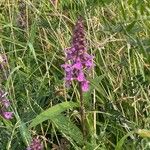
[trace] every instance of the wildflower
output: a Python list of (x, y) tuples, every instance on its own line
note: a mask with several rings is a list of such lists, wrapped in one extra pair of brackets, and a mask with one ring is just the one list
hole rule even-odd
[(10, 112), (7, 110), (10, 105), (10, 101), (6, 98), (7, 93), (3, 92), (5, 91), (0, 90), (0, 115), (6, 119), (8, 120), (13, 118), (13, 112)]
[(43, 150), (43, 147), (39, 138), (37, 136), (35, 139), (34, 137), (30, 145), (27, 149), (28, 150)]
[(2, 112), (2, 116), (6, 119), (8, 120), (13, 118), (13, 112)]
[(93, 64), (93, 56), (89, 55), (87, 52), (85, 36), (83, 22), (84, 21), (80, 18), (79, 18), (75, 26), (73, 35), (71, 47), (66, 49), (65, 51), (66, 53), (66, 63), (62, 65), (62, 69), (63, 67), (65, 71), (65, 77), (66, 85), (68, 86), (70, 85), (72, 80), (75, 80), (79, 82), (81, 86), (83, 92), (84, 91), (88, 91), (89, 87), (89, 81), (87, 81), (85, 72), (86, 70), (88, 71), (92, 68)]
[(0, 68), (3, 68), (3, 65), (4, 67), (7, 63), (7, 58), (5, 54), (0, 54)]
[(8, 100), (9, 99), (3, 98), (2, 97), (1, 102), (5, 108), (8, 108), (10, 105), (10, 101)]

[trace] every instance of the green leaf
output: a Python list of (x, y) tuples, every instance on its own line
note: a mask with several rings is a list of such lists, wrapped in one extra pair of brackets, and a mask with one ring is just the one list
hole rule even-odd
[(29, 145), (29, 143), (31, 140), (32, 139), (30, 133), (25, 124), (26, 123), (21, 122), (19, 127), (20, 133), (25, 144), (28, 145)]
[(9, 120), (4, 119), (1, 115), (0, 118), (0, 123), (2, 119), (3, 121), (3, 122), (8, 130), (11, 131), (12, 131), (13, 127), (12, 122)]
[(94, 79), (90, 80), (91, 82), (95, 84), (99, 84), (104, 78), (106, 75), (104, 74), (99, 76), (94, 77)]
[(59, 130), (65, 135), (70, 138), (68, 139), (70, 140), (74, 140), (71, 142), (75, 141), (77, 144), (82, 145), (83, 145), (83, 138), (82, 133), (76, 125), (72, 123), (70, 119), (66, 117), (61, 114), (59, 115), (54, 118), (53, 119), (53, 123), (57, 126), (58, 130)]
[(21, 137), (19, 138), (22, 138), (23, 142), (27, 145), (25, 146), (29, 145), (30, 141), (31, 143), (32, 138), (30, 133), (25, 123), (22, 121), (21, 120), (20, 116), (18, 115), (18, 111), (17, 113), (16, 111), (15, 116), (17, 120), (17, 125), (16, 123), (17, 126), (15, 127), (18, 127), (20, 132)]
[(31, 51), (36, 62), (38, 65), (38, 63), (35, 50), (32, 44), (33, 43), (28, 43), (28, 45)]
[(128, 25), (127, 24), (126, 30), (129, 32), (134, 28), (136, 21), (133, 21), (133, 22)]
[(112, 0), (100, 0), (102, 1), (97, 1), (100, 3), (104, 5), (105, 4), (106, 5), (107, 3), (107, 5), (111, 3), (112, 2), (114, 1)]
[(100, 76), (93, 78), (95, 79), (90, 80), (91, 86), (93, 88), (98, 92), (104, 97), (106, 97), (106, 93), (103, 88), (102, 88), (100, 84), (102, 80), (103, 78), (104, 80), (105, 75), (106, 74)]
[(117, 150), (122, 150), (122, 147), (124, 143), (128, 136), (130, 136), (134, 133), (136, 132), (134, 131), (132, 131), (127, 134), (122, 138), (121, 139), (117, 144), (116, 148), (114, 149)]
[(51, 119), (49, 120), (52, 120), (53, 119), (62, 112), (66, 110), (74, 107), (78, 107), (78, 104), (73, 102), (64, 102), (59, 104), (58, 104), (46, 110), (40, 114), (35, 118), (33, 119), (29, 127), (30, 128), (35, 126), (43, 122), (44, 121)]

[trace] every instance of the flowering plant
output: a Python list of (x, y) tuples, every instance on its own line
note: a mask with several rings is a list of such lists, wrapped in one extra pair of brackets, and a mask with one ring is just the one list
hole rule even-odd
[(84, 28), (83, 21), (81, 17), (77, 20), (73, 34), (71, 47), (66, 49), (66, 60), (65, 64), (62, 65), (62, 69), (63, 67), (65, 71), (65, 78), (66, 86), (70, 86), (71, 82), (72, 81), (74, 80), (78, 82), (79, 84), (80, 102), (80, 108), (81, 122), (83, 134), (84, 141), (86, 137), (86, 128), (85, 123), (86, 119), (86, 115), (85, 111), (84, 106), (83, 92), (87, 92), (89, 89), (89, 82), (86, 77), (85, 71), (90, 71), (93, 65), (93, 56), (89, 55), (87, 52), (86, 42)]
[(13, 118), (13, 112), (11, 112), (7, 111), (8, 107), (10, 106), (10, 102), (6, 97), (6, 93), (4, 93), (1, 89), (0, 92), (0, 115), (4, 117), (5, 119), (9, 119), (8, 120)]
[[(10, 105), (10, 101), (6, 98), (7, 93), (0, 89), (0, 115), (4, 118), (8, 120), (13, 118), (13, 112), (9, 112), (8, 109)], [(3, 70), (5, 66), (6, 64), (7, 66), (7, 58), (5, 54), (0, 54), (0, 69)]]
[(28, 146), (26, 150), (43, 150), (43, 146), (40, 139), (38, 137), (34, 137), (36, 138), (33, 138), (29, 147)]
[(92, 68), (93, 64), (93, 56), (89, 55), (87, 52), (85, 36), (83, 22), (82, 18), (79, 18), (75, 26), (71, 47), (66, 49), (66, 63), (61, 66), (65, 69), (65, 75), (66, 73), (65, 79), (67, 87), (68, 86), (70, 85), (72, 80), (75, 80), (79, 82), (81, 86), (82, 91), (87, 92), (89, 88), (89, 82), (86, 78), (85, 70), (89, 71)]

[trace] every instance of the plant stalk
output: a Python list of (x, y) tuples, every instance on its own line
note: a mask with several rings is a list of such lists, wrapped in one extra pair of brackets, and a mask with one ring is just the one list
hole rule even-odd
[(80, 109), (81, 123), (82, 127), (83, 139), (85, 143), (86, 135), (86, 125), (85, 127), (86, 121), (86, 117), (84, 104), (83, 93), (81, 85), (81, 83), (79, 83), (79, 87), (80, 101)]

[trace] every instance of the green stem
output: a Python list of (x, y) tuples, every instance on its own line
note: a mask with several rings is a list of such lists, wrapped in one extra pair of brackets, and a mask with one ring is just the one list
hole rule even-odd
[(82, 88), (80, 83), (79, 82), (79, 86), (80, 100), (80, 109), (81, 123), (82, 127), (83, 137), (84, 142), (85, 142), (86, 136), (86, 126), (85, 125), (86, 121), (86, 117), (84, 104), (83, 93)]

